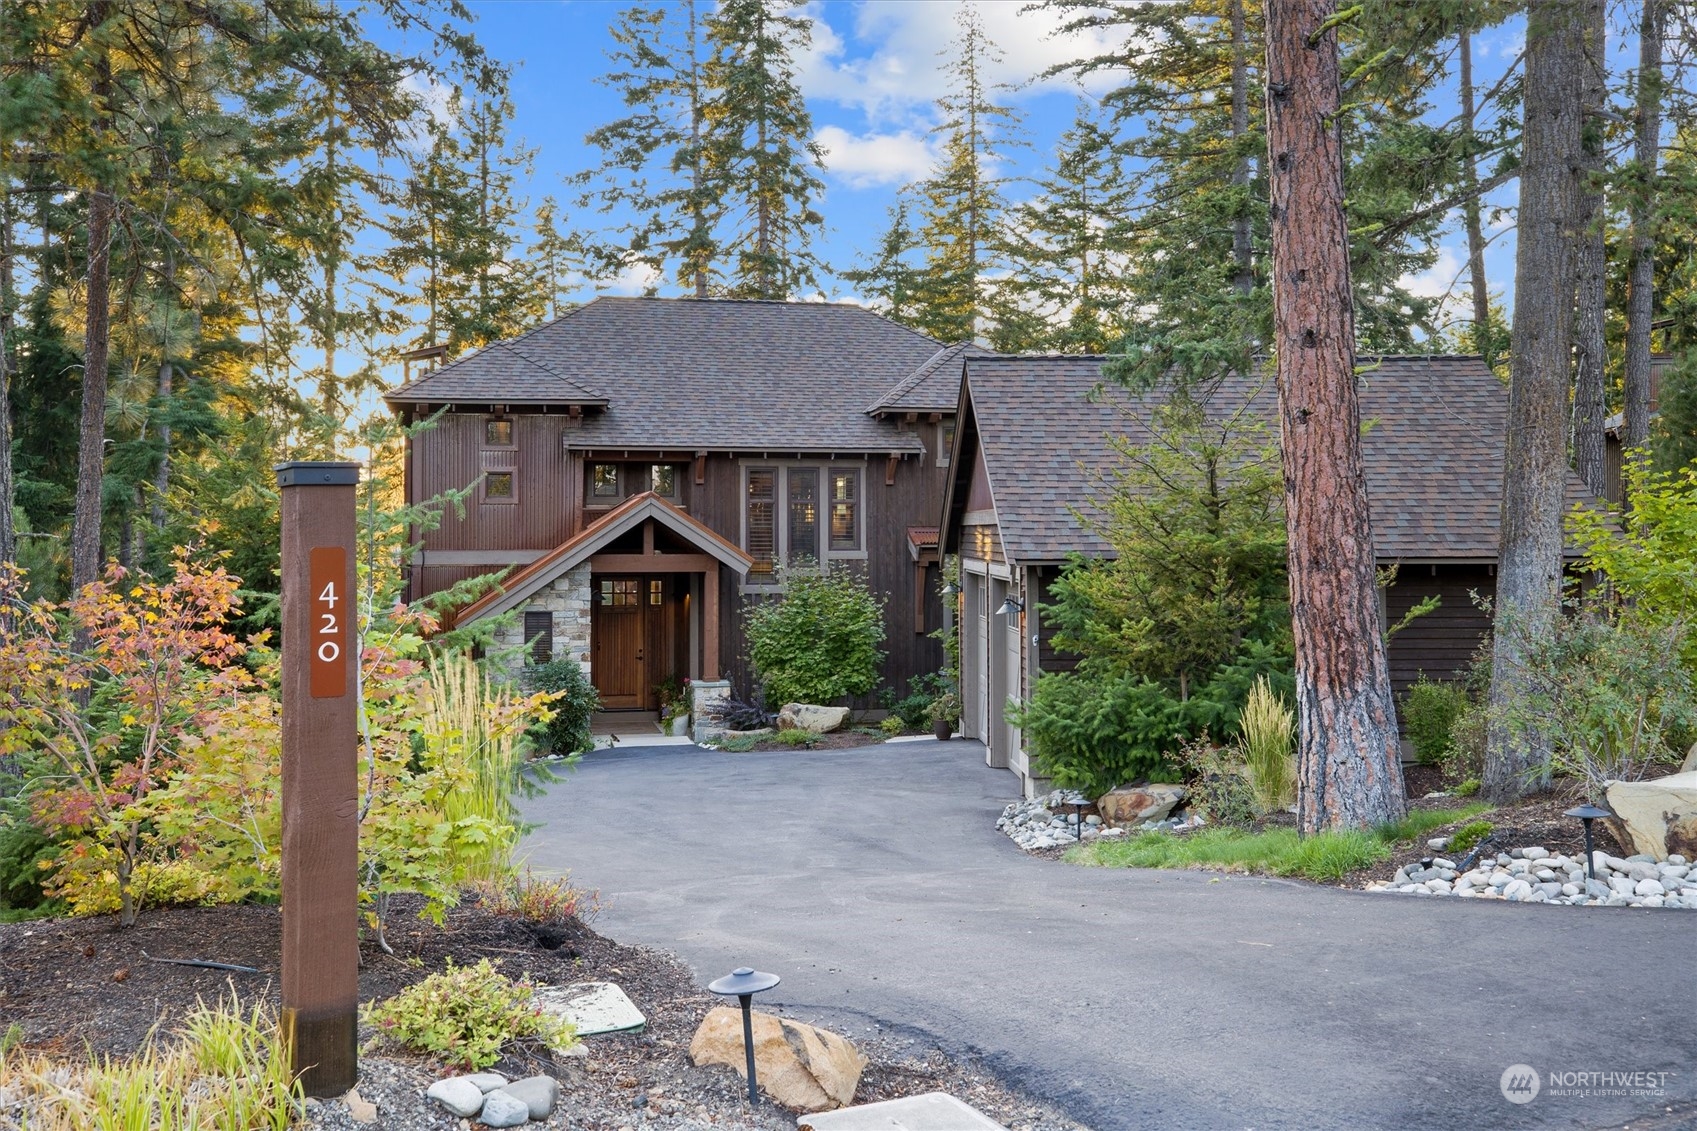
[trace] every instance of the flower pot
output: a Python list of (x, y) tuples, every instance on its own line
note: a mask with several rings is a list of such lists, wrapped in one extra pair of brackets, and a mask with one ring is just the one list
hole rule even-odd
[(666, 725), (668, 735), (676, 737), (688, 736), (690, 717), (687, 713), (670, 718)]
[(950, 739), (953, 731), (953, 723), (945, 719), (936, 719), (933, 724), (934, 737), (940, 741)]

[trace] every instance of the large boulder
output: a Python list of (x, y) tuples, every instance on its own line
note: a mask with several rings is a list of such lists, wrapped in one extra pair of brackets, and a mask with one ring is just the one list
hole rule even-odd
[[(758, 1087), (777, 1103), (799, 1112), (819, 1112), (844, 1106), (851, 1103), (867, 1058), (845, 1038), (825, 1030), (754, 1011), (752, 1021)], [(739, 1008), (719, 1007), (709, 1012), (692, 1039), (689, 1051), (692, 1062), (698, 1065), (726, 1065), (747, 1076), (741, 1014)]]
[(1671, 854), (1681, 854), (1688, 859), (1697, 858), (1697, 771), (1679, 773), (1652, 780), (1632, 782), (1614, 781), (1607, 783), (1605, 793), (1607, 805), (1616, 815), (1632, 842), (1634, 850), (1662, 860)]
[(784, 705), (778, 715), (778, 727), (779, 731), (799, 729), (821, 734), (836, 730), (845, 724), (849, 716), (849, 709), (842, 707), (830, 707), (793, 703)]
[(1129, 785), (1117, 787), (1096, 800), (1096, 808), (1105, 823), (1116, 826), (1133, 826), (1148, 821), (1158, 821), (1168, 816), (1187, 793), (1181, 785), (1152, 783), (1144, 785)]

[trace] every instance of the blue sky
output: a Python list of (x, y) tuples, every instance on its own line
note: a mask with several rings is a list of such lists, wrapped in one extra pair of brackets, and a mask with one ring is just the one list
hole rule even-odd
[[(947, 86), (939, 54), (954, 36), (957, 3), (946, 0), (814, 0), (802, 10), (814, 21), (813, 45), (800, 63), (800, 82), (827, 158), (823, 258), (836, 269), (852, 267), (886, 225), (886, 212), (901, 185), (925, 175), (934, 156), (934, 102)], [(565, 202), (574, 194), (563, 178), (594, 164), (597, 156), (582, 143), (586, 133), (623, 113), (615, 93), (595, 81), (607, 68), (608, 26), (624, 4), (597, 0), (472, 0), (476, 35), (493, 56), (513, 65), (514, 133), (538, 150), (534, 177), (522, 193), (534, 204), (550, 192)], [(982, 0), (977, 4), (988, 34), (1003, 54), (991, 77), (1014, 88), (1001, 95), (1023, 113), (1029, 149), (1014, 152), (1007, 175), (1037, 174), (1075, 112), (1078, 98), (1102, 94), (1104, 86), (1084, 91), (1066, 77), (1035, 81), (1048, 66), (1100, 50), (1105, 42), (1059, 35), (1057, 16), (1026, 10), (1022, 0)], [(1514, 23), (1480, 37), (1475, 47), (1477, 81), (1487, 86), (1520, 51), (1522, 30)], [(1445, 238), (1435, 267), (1409, 282), (1419, 293), (1436, 294), (1454, 286), (1465, 266), (1458, 224)], [(1499, 219), (1487, 262), (1492, 287), (1508, 300), (1512, 286), (1512, 220)], [(1438, 97), (1432, 117), (1448, 120), (1455, 112), (1453, 94)], [(835, 281), (826, 284), (826, 296), (854, 299), (848, 285)], [(1512, 207), (1516, 189), (1512, 182), (1495, 194), (1492, 202)], [(1016, 181), (1007, 190), (1016, 200), (1032, 190)], [(617, 290), (637, 290), (642, 280), (628, 278)]]

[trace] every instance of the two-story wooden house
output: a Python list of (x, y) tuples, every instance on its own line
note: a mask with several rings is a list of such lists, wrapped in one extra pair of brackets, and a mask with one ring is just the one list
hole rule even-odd
[(652, 709), (657, 685), (667, 680), (728, 678), (741, 695), (752, 689), (743, 633), (744, 609), (780, 591), (784, 570), (832, 566), (860, 569), (885, 602), (887, 685), (904, 690), (909, 676), (941, 667), (941, 647), (927, 634), (941, 623), (935, 520), (941, 509), (963, 355), (982, 350), (944, 345), (859, 307), (843, 304), (602, 297), (523, 336), (491, 345), (394, 390), (385, 399), (404, 422), (441, 417), (407, 443), (406, 494), (413, 502), (476, 483), (465, 513), (423, 536), (408, 586), (413, 599), (482, 573), (502, 572), (501, 588), (460, 612), (462, 622), (516, 611), (504, 642), (529, 642), (538, 657), (573, 657), (583, 664), (608, 708)]

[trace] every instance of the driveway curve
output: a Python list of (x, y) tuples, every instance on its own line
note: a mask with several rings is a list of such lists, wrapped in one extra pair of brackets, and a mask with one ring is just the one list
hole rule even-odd
[[(993, 827), (1016, 788), (1012, 775), (985, 767), (975, 742), (894, 744), (831, 752), (724, 754), (687, 746), (597, 752), (523, 811), (537, 827), (524, 846), (538, 872), (566, 871), (611, 901), (596, 928), (619, 940), (677, 952), (705, 980), (744, 963), (784, 976), (773, 996), (791, 1013), (851, 1032), (873, 1024), (921, 1032), (951, 1051), (976, 1054), (1003, 1079), (1049, 1100), (1096, 1129), (1399, 1129), (1697, 1127), (1697, 914), (1643, 909), (1580, 909), (1346, 892), (1287, 881), (1186, 872), (1088, 869), (1028, 858)], [(1663, 1073), (1660, 1095), (1636, 1091), (1655, 1079), (1591, 1085), (1594, 1095), (1556, 1094), (1549, 1072)], [(1545, 1078), (1544, 1093), (1525, 1105), (1507, 1103), (1499, 1087), (1505, 1068), (1530, 1064)]]

